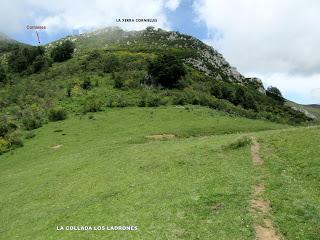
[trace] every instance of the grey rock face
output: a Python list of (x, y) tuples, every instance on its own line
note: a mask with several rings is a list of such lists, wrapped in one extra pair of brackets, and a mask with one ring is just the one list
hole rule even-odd
[(256, 89), (260, 92), (264, 94), (266, 94), (266, 91), (264, 87), (261, 79), (254, 77), (250, 78), (245, 78), (245, 80), (244, 80), (247, 85), (250, 85)]
[(308, 117), (314, 120), (318, 118), (317, 117), (311, 113), (307, 111), (307, 110), (302, 108), (298, 108), (294, 106), (291, 107), (291, 108), (297, 111), (299, 111), (303, 113)]

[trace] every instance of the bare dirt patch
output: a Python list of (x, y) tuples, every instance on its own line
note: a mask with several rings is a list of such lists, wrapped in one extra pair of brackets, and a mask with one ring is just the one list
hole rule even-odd
[(213, 213), (219, 213), (219, 211), (225, 206), (221, 203), (216, 203), (218, 204), (214, 204), (211, 209)]
[(265, 186), (263, 184), (259, 184), (255, 186), (254, 191), (254, 196), (260, 196), (264, 193), (265, 189)]
[(146, 136), (147, 139), (154, 140), (161, 140), (172, 139), (176, 137), (174, 134), (155, 134), (157, 135), (152, 135)]
[(260, 212), (266, 214), (269, 212), (269, 205), (268, 201), (261, 199), (252, 199), (250, 205), (251, 205), (251, 209), (255, 211), (253, 212)]
[(258, 225), (255, 226), (256, 236), (258, 240), (279, 240), (281, 239), (273, 227), (272, 222), (270, 219), (265, 219), (264, 222), (264, 224), (267, 226), (265, 227)]
[(53, 149), (57, 149), (63, 146), (60, 144), (55, 144), (57, 145), (52, 145), (51, 148)]
[(255, 138), (252, 138), (251, 152), (253, 165), (258, 166), (258, 165), (262, 165), (264, 162), (260, 156), (259, 153), (260, 149), (260, 145)]
[(268, 201), (262, 199), (262, 197), (261, 197), (265, 190), (265, 186), (263, 184), (259, 184), (254, 187), (254, 192), (250, 201), (250, 205), (251, 209), (254, 213), (257, 212), (264, 213), (264, 214), (268, 213), (270, 209), (270, 205)]
[(255, 224), (254, 229), (255, 227), (256, 236), (257, 240), (279, 240), (281, 239), (279, 235), (277, 233), (273, 225), (272, 221), (268, 217), (268, 215), (270, 211), (270, 205), (269, 201), (263, 199), (262, 196), (265, 190), (265, 188), (263, 184), (255, 185), (254, 192), (250, 201), (250, 208), (254, 215), (259, 219), (263, 219), (264, 227), (260, 224)]

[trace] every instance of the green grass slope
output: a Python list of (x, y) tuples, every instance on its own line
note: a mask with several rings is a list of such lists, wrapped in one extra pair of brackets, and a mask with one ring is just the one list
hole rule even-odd
[(266, 162), (265, 174), (267, 182), (267, 198), (272, 202), (272, 213), (276, 224), (285, 239), (303, 239), (314, 240), (319, 239), (320, 233), (320, 174), (320, 147), (320, 127), (310, 127), (284, 131), (275, 132), (271, 134), (262, 134), (263, 157)]
[[(1, 239), (187, 239), (255, 239), (248, 205), (253, 181), (253, 170), (251, 164), (249, 147), (230, 149), (226, 147), (242, 134), (254, 131), (288, 128), (288, 126), (264, 121), (230, 117), (215, 111), (199, 107), (181, 108), (169, 107), (159, 108), (136, 108), (114, 109), (84, 117), (73, 117), (61, 122), (50, 123), (36, 130), (36, 138), (26, 140), (24, 147), (0, 156), (0, 230)], [(64, 232), (55, 230), (57, 226), (77, 225), (131, 225), (138, 226), (138, 231)], [(176, 138), (165, 141), (147, 140), (145, 136), (164, 133), (176, 135)]]

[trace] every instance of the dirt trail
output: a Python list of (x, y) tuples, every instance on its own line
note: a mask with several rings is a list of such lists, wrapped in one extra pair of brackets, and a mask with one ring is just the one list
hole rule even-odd
[[(281, 238), (277, 233), (273, 225), (273, 221), (269, 218), (270, 208), (270, 202), (262, 198), (265, 191), (265, 187), (264, 184), (258, 184), (254, 186), (254, 191), (251, 197), (250, 204), (250, 208), (255, 217), (256, 223), (254, 227), (256, 234), (257, 240), (280, 240)], [(260, 145), (254, 137), (252, 140), (251, 152), (252, 162), (254, 166), (260, 166), (264, 164), (263, 160), (260, 156)]]
[(260, 156), (259, 152), (260, 150), (260, 146), (256, 139), (254, 138), (252, 139), (251, 152), (253, 165), (257, 166), (258, 165), (262, 165), (264, 163), (261, 157)]

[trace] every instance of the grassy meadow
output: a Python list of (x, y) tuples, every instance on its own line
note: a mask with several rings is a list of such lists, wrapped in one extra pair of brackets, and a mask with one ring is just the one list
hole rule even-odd
[(302, 239), (315, 240), (320, 239), (320, 147), (320, 127), (310, 127), (308, 128), (300, 128), (292, 130), (282, 131), (270, 134), (262, 135), (263, 157), (265, 159), (266, 167), (261, 174), (265, 177), (267, 190), (266, 197), (272, 202), (272, 213), (274, 217), (274, 221), (285, 239)]
[[(319, 128), (296, 128), (266, 121), (232, 117), (226, 114), (203, 107), (189, 106), (185, 107), (133, 108), (113, 108), (103, 112), (68, 117), (65, 121), (52, 122), (34, 131), (36, 137), (25, 140), (24, 146), (13, 151), (0, 155), (0, 239), (202, 239), (255, 239), (252, 214), (249, 209), (249, 201), (257, 176), (262, 175), (268, 190), (266, 194), (272, 203), (272, 214), (276, 226), (287, 239), (318, 239), (320, 213), (319, 184)], [(262, 168), (256, 169), (251, 165), (250, 146), (229, 147), (243, 136), (257, 136), (262, 146), (262, 153), (266, 163)], [(112, 226), (123, 225), (138, 226), (138, 231), (57, 231), (55, 227), (68, 225)], [(162, 134), (172, 134), (173, 138), (153, 140), (147, 137)]]

